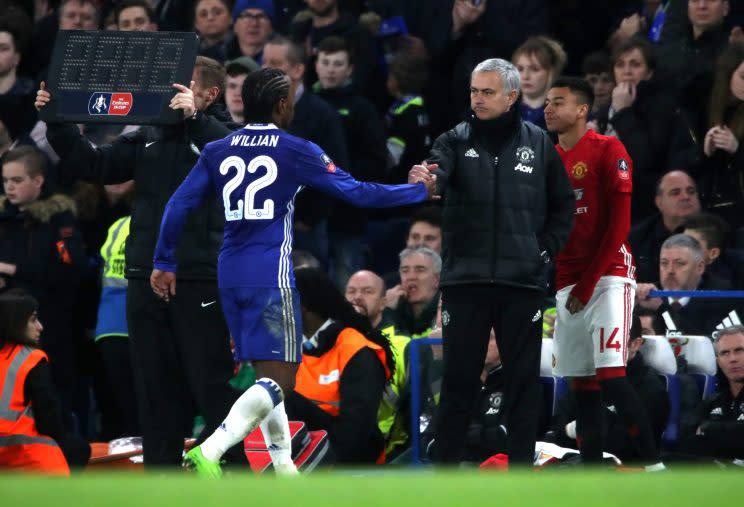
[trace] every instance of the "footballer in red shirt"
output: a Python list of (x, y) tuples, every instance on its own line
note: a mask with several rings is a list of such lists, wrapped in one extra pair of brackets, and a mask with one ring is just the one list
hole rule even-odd
[(635, 288), (635, 269), (627, 238), (630, 227), (630, 209), (632, 186), (632, 162), (621, 142), (617, 138), (600, 135), (587, 128), (587, 116), (592, 107), (593, 91), (588, 82), (579, 78), (560, 78), (551, 87), (546, 100), (545, 117), (548, 130), (558, 134), (558, 150), (574, 189), (576, 200), (575, 224), (564, 250), (556, 257), (556, 317), (554, 339), (554, 373), (571, 378), (578, 404), (576, 427), (577, 442), (584, 462), (600, 462), (602, 457), (602, 399), (614, 406), (626, 425), (640, 457), (652, 471), (664, 467), (659, 461), (659, 452), (645, 408), (625, 376), (627, 346), (631, 323)]

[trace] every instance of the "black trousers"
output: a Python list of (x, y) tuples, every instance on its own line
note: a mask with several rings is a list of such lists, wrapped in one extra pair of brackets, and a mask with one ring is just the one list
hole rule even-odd
[(98, 391), (103, 399), (98, 400), (102, 415), (102, 427), (102, 431), (107, 439), (140, 435), (138, 411), (133, 378), (130, 344), (130, 338), (126, 336), (108, 336), (97, 340), (96, 345), (101, 360), (100, 385)]
[[(127, 292), (127, 315), (131, 344), (133, 370), (143, 439), (145, 466), (179, 465), (181, 461), (184, 438), (191, 435), (194, 416), (199, 412), (205, 419), (204, 435), (208, 435), (217, 428), (241, 393), (227, 384), (233, 374), (233, 361), (229, 345), (229, 334), (222, 311), (216, 282), (178, 280), (176, 294), (168, 304), (155, 296), (147, 279), (130, 279)], [(227, 461), (247, 463), (241, 443), (233, 447), (226, 456)]]
[(491, 327), (495, 332), (504, 372), (504, 415), (508, 429), (507, 446), (510, 465), (529, 465), (533, 463), (534, 448), (539, 426), (542, 396), (539, 375), (541, 349), (543, 292), (503, 286), (479, 286), (449, 286), (443, 288), (442, 316), (443, 326), (443, 376), (435, 437), (431, 455), (433, 461), (441, 463), (456, 463), (462, 459), (467, 430), (481, 384), (480, 377), (484, 364)]

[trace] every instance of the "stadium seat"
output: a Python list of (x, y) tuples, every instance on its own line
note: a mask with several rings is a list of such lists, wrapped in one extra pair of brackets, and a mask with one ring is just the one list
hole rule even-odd
[(640, 350), (643, 356), (644, 362), (657, 373), (665, 375), (672, 375), (677, 373), (677, 366), (674, 353), (668, 340), (663, 336), (643, 336), (644, 342)]
[(715, 394), (716, 390), (717, 380), (715, 376), (711, 375), (704, 374), (698, 373), (694, 373), (689, 375), (696, 381), (700, 390), (702, 399), (705, 399)]
[[(319, 464), (323, 462), (329, 448), (329, 442), (327, 432), (322, 430), (309, 432), (304, 422), (289, 421), (291, 438), (292, 458), (299, 472), (310, 472)], [(272, 469), (270, 456), (261, 431), (260, 426), (244, 439), (244, 447), (247, 458), (254, 473), (263, 473)]]
[(716, 375), (716, 364), (715, 353), (711, 339), (706, 336), (685, 335), (681, 336), (668, 336), (667, 338), (676, 356), (681, 356), (686, 360), (688, 373), (700, 373), (710, 375)]
[(541, 354), (540, 375), (543, 377), (549, 377), (553, 375), (552, 367), (553, 359), (553, 339), (544, 338), (542, 339)]
[(664, 380), (670, 404), (670, 410), (667, 424), (662, 436), (662, 447), (667, 450), (671, 450), (675, 447), (679, 437), (679, 427), (681, 415), (681, 393), (680, 380), (677, 375), (659, 375)]

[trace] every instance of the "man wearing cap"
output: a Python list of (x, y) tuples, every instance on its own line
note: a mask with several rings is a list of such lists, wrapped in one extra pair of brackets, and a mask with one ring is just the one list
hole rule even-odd
[(276, 12), (273, 0), (236, 0), (232, 13), (234, 37), (229, 38), (225, 43), (217, 45), (204, 52), (204, 55), (215, 59), (224, 62), (243, 56), (248, 56), (258, 63), (262, 64), (263, 49), (268, 39), (274, 31), (273, 24)]
[(241, 94), (242, 85), (246, 77), (251, 73), (259, 69), (258, 64), (251, 58), (246, 56), (242, 56), (229, 61), (225, 64), (227, 76), (226, 80), (225, 97), (225, 102), (228, 110), (233, 120), (237, 123), (244, 123), (244, 116), (243, 111), (244, 107)]

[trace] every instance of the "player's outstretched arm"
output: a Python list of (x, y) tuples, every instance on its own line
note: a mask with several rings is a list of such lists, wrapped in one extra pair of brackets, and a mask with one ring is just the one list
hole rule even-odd
[(387, 208), (419, 203), (427, 200), (434, 191), (433, 187), (424, 183), (394, 185), (360, 182), (334, 164), (332, 160), (315, 145), (308, 142), (302, 151), (298, 150), (294, 158), (296, 175), (298, 182), (316, 189), (357, 207), (364, 208)]
[(175, 254), (181, 232), (187, 218), (191, 211), (200, 206), (210, 189), (209, 178), (205, 164), (205, 156), (207, 152), (204, 152), (187, 177), (169, 200), (166, 206), (162, 220), (159, 237), (156, 245), (153, 265), (155, 270), (166, 272), (175, 273), (177, 269)]

